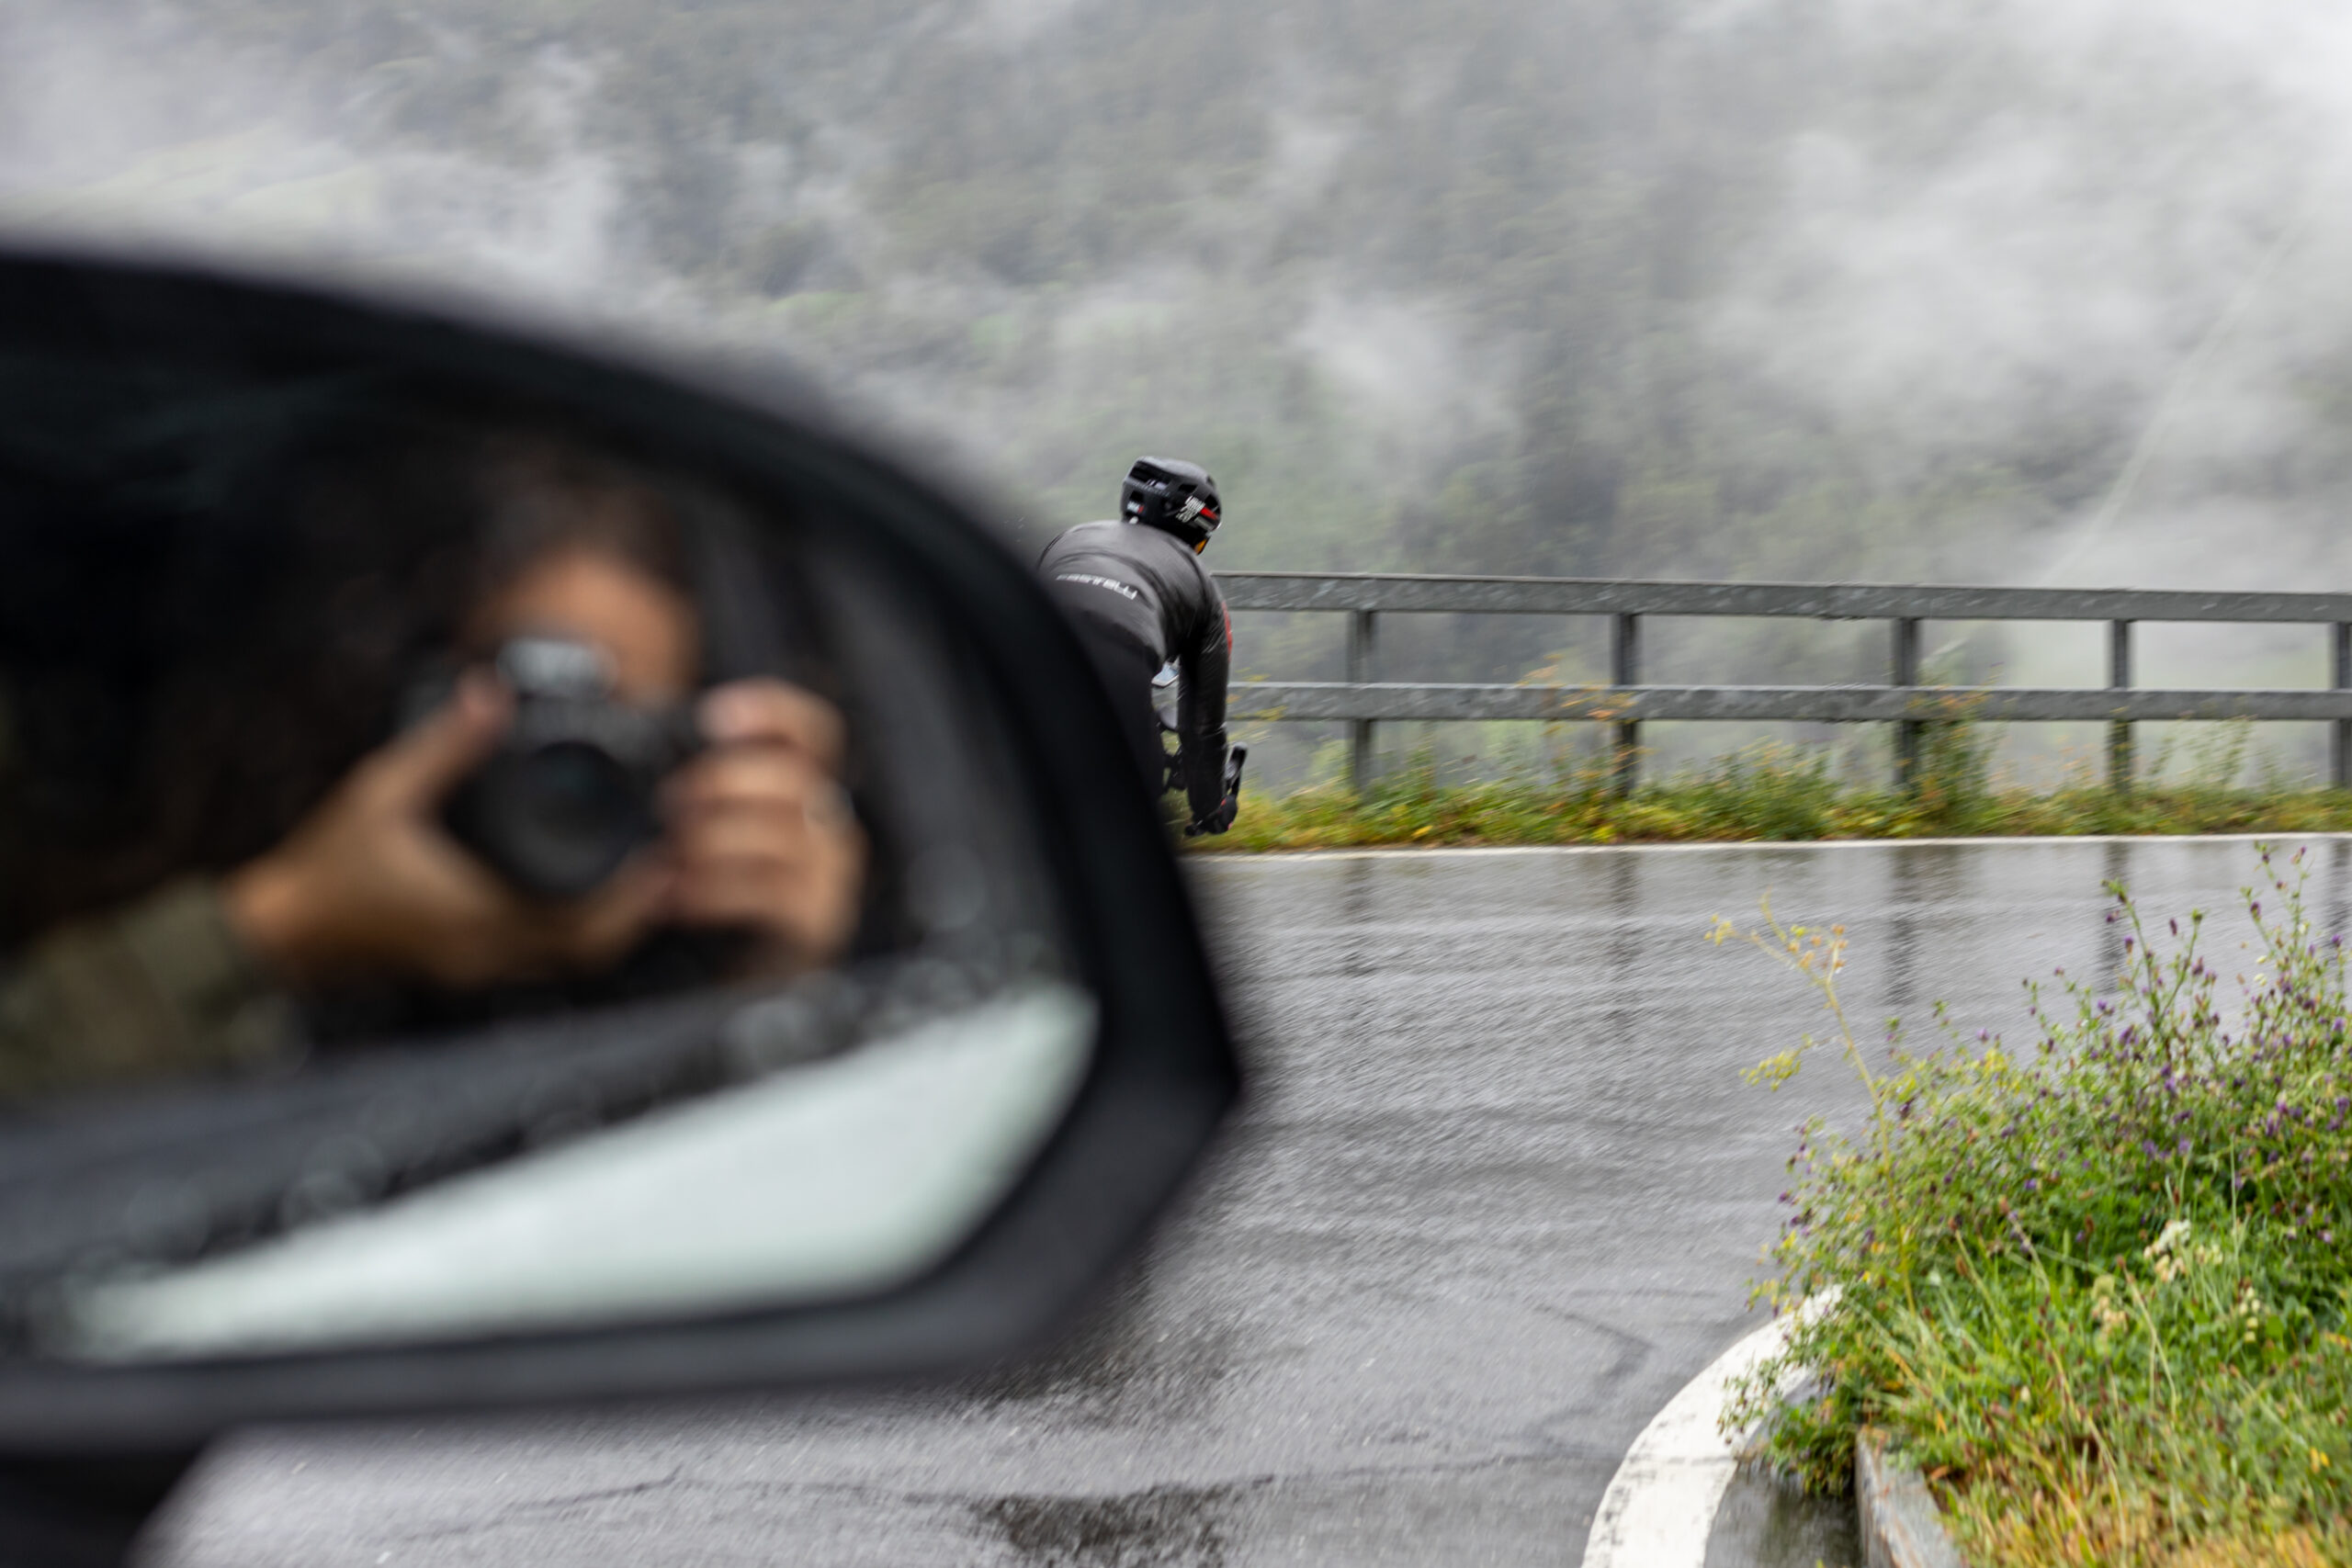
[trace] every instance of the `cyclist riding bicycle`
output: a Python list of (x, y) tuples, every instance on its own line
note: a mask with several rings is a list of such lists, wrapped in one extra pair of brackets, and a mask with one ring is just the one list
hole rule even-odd
[(1192, 815), (1188, 833), (1224, 833), (1238, 810), (1238, 770), (1230, 770), (1224, 722), (1231, 645), (1230, 618), (1216, 583), (1198, 558), (1221, 522), (1221, 502), (1215, 481), (1203, 467), (1186, 461), (1148, 457), (1136, 460), (1123, 482), (1119, 519), (1080, 525), (1061, 534), (1046, 547), (1037, 565), (1046, 585), (1080, 635), (1125, 733), (1147, 786), (1157, 795), (1165, 786), (1170, 767), (1154, 698), (1154, 677), (1173, 660), (1181, 679), (1177, 720), (1182, 782)]

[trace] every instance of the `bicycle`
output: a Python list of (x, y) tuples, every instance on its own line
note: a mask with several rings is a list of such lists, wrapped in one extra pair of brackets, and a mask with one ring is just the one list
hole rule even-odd
[[(1179, 678), (1178, 665), (1171, 660), (1154, 676), (1154, 710), (1163, 735), (1175, 737), (1176, 746), (1168, 755), (1160, 793), (1182, 792), (1187, 789), (1183, 741), (1174, 711)], [(1248, 754), (1247, 745), (1235, 745), (1229, 748), (1223, 783), (1223, 798), (1234, 803), (1237, 815), (1244, 767)], [(1183, 832), (1187, 838), (1200, 836), (1205, 829), (1196, 822), (1188, 824)]]

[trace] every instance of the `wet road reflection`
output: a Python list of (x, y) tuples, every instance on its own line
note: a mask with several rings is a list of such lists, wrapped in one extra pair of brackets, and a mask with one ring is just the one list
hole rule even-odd
[(1850, 1496), (1832, 1499), (1804, 1495), (1792, 1482), (1772, 1472), (1743, 1466), (1719, 1506), (1703, 1568), (1861, 1568), (1864, 1561), (1857, 1517)]
[(1117, 1497), (1007, 1496), (977, 1506), (979, 1518), (997, 1530), (1020, 1561), (1039, 1563), (1099, 1564), (1221, 1564), (1227, 1561), (1225, 1519), (1238, 1487), (1157, 1487), (1141, 1494)]
[[(1755, 953), (1707, 947), (1711, 914), (1746, 915), (1767, 890), (1785, 919), (1848, 924), (1856, 945), (1847, 989), (1860, 1022), (1943, 999), (1966, 1026), (2022, 1032), (2022, 976), (2113, 963), (2100, 880), (2121, 875), (2156, 909), (2227, 909), (2256, 868), (2249, 844), (2195, 842), (1438, 853), (1194, 862), (1256, 1068), (1252, 1101), (1229, 1149), (1182, 1219), (1079, 1337), (1050, 1359), (944, 1391), (501, 1422), (254, 1433), (222, 1448), (154, 1553), (168, 1564), (656, 1563), (1351, 1564), (1573, 1562), (1623, 1450), (1680, 1384), (1747, 1328), (1746, 1287), (1771, 1230), (1796, 1123), (1857, 1109), (1849, 1074), (1825, 1058), (1776, 1097), (1741, 1083), (1739, 1069), (1822, 1027), (1812, 996)], [(2313, 913), (2345, 919), (2347, 850), (2319, 850)]]

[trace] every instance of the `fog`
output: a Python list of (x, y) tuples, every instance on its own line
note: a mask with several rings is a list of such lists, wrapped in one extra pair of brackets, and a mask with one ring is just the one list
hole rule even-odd
[[(2337, 431), (2346, 308), (2337, 296), (2348, 234), (2340, 204), (2352, 147), (2352, 18), (2338, 8), (2267, 1), (2233, 7), (2072, 0), (2054, 5), (1849, 4), (1837, 14), (1860, 70), (1851, 94), (1790, 139), (1782, 204), (1765, 247), (1724, 292), (1721, 339), (1838, 430), (1907, 476), (1940, 464), (2079, 444), (2089, 460), (2075, 483), (2020, 500), (2023, 517), (2048, 523), (2012, 560), (1977, 564), (1963, 542), (1951, 563), (2014, 581), (2210, 585), (2216, 570), (2250, 587), (2341, 563), (2336, 531), (2323, 524), (2343, 497)], [(2143, 459), (2128, 491), (2117, 490), (2136, 449)]]
[[(0, 226), (221, 253), (514, 301), (515, 309), (807, 368), (879, 425), (963, 473), (1025, 543), (1108, 509), (1123, 464), (1144, 449), (1200, 457), (1227, 487), (1221, 567), (2305, 588), (2344, 581), (2352, 313), (2332, 287), (2351, 257), (2352, 15), (2306, 0), (1709, 0), (1240, 5), (1240, 0), (881, 0), (867, 6), (423, 0), (395, 15), (338, 0), (17, 0), (0, 16)], [(1390, 672), (1408, 678), (1598, 677), (1592, 628), (1433, 619), (1389, 637)], [(1884, 658), (1875, 631), (1662, 627), (1659, 671), (1712, 679), (1877, 679)], [(2321, 674), (2313, 637), (2150, 628), (2141, 674), (2149, 683), (2301, 683)], [(1950, 677), (2060, 684), (2100, 680), (2091, 637), (1953, 627), (1939, 650)], [(1338, 627), (1249, 618), (1243, 667), (1298, 678), (1337, 673)], [(2281, 731), (2288, 762), (2316, 754)]]

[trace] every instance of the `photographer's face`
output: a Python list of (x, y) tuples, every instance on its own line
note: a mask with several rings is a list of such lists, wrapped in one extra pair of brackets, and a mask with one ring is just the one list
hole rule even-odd
[(678, 702), (690, 694), (698, 681), (699, 626), (694, 606), (680, 592), (618, 555), (588, 546), (556, 550), (536, 560), (478, 607), (468, 626), (468, 644), (486, 653), (517, 635), (554, 635), (599, 647), (612, 661), (618, 697), (639, 705)]

